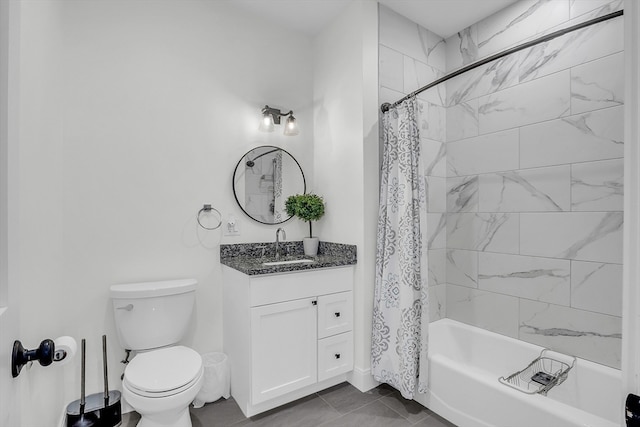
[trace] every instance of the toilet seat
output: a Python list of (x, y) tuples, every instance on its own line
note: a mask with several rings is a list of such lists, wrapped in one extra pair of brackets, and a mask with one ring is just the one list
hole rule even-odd
[(201, 356), (195, 350), (182, 346), (175, 346), (138, 354), (128, 365), (125, 370), (124, 385), (132, 392), (143, 397), (157, 398), (169, 396), (180, 393), (191, 387), (199, 380), (203, 373), (203, 365)]

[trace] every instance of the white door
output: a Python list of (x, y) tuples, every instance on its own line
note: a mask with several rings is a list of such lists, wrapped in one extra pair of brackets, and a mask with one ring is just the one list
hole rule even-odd
[(252, 398), (253, 405), (315, 383), (317, 379), (317, 314), (315, 297), (251, 308)]
[(0, 1), (0, 426), (20, 426), (17, 379), (12, 378), (10, 362), (13, 343), (18, 334), (17, 263), (17, 194), (18, 159), (17, 154), (18, 101), (17, 97), (18, 77), (18, 69), (19, 1)]

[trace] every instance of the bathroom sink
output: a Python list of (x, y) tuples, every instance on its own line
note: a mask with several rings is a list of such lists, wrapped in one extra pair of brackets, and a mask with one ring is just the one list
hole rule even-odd
[(292, 264), (311, 263), (315, 262), (316, 261), (309, 259), (298, 259), (294, 260), (275, 261), (271, 262), (263, 262), (262, 265), (267, 266), (275, 266)]

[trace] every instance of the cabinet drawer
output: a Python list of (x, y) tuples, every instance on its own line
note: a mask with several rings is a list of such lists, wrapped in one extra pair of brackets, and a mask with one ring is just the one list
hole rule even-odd
[(326, 295), (318, 297), (318, 338), (323, 338), (350, 331), (352, 331), (353, 313), (352, 291)]
[(285, 301), (311, 297), (320, 295), (352, 290), (353, 276), (353, 268), (351, 266), (334, 268), (311, 270), (281, 274), (251, 277), (250, 306), (252, 307)]
[(318, 341), (318, 381), (322, 381), (340, 374), (348, 372), (353, 369), (353, 332), (349, 332), (322, 339)]

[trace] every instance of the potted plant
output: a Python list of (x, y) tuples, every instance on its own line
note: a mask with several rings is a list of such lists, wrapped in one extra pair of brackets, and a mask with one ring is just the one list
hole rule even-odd
[(323, 198), (315, 194), (297, 194), (288, 197), (285, 203), (285, 209), (288, 215), (292, 216), (296, 216), (301, 220), (309, 222), (309, 237), (304, 237), (303, 242), (305, 255), (314, 257), (317, 253), (319, 241), (318, 237), (313, 237), (312, 228), (312, 221), (317, 221), (325, 214), (325, 208)]

